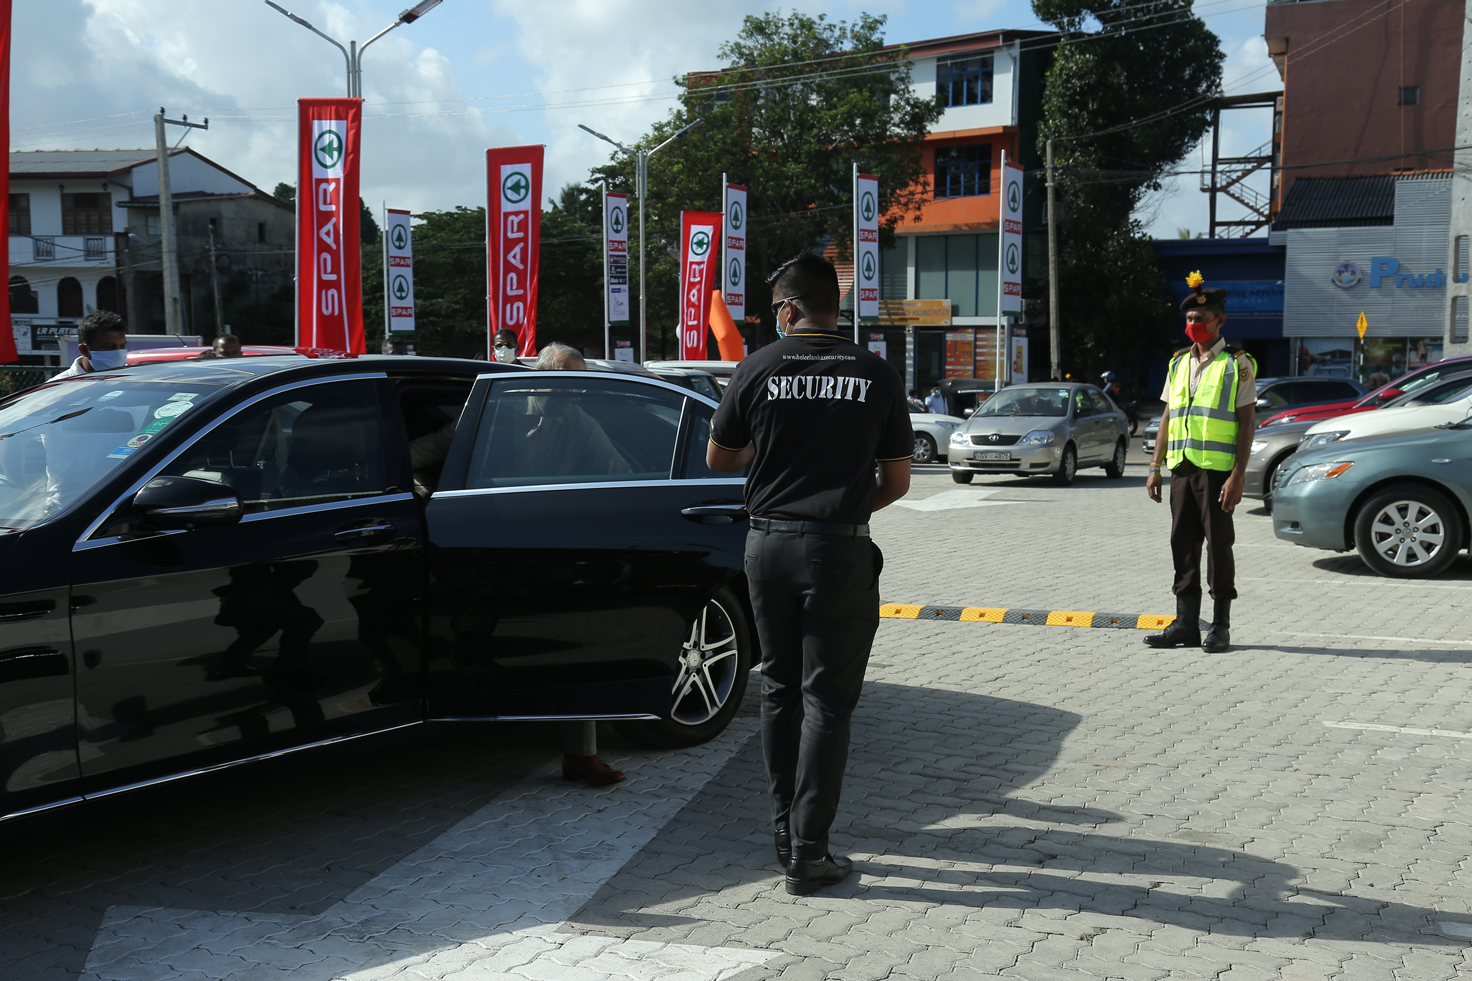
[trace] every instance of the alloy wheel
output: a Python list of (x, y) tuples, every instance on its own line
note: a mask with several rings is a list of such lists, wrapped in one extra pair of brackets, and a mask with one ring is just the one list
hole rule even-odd
[(1371, 546), (1384, 560), (1398, 567), (1422, 566), (1432, 561), (1446, 544), (1446, 535), (1441, 516), (1432, 508), (1423, 502), (1411, 500), (1399, 500), (1383, 506), (1371, 521)]
[(673, 719), (685, 725), (700, 725), (715, 717), (726, 704), (735, 686), (738, 664), (738, 643), (736, 630), (730, 616), (720, 602), (714, 599), (709, 602), (696, 620), (679, 656), (679, 669), (673, 690), (674, 696)]

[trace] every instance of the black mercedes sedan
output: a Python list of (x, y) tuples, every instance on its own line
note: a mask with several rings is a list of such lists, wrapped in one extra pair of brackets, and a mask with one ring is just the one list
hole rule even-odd
[(370, 733), (440, 719), (615, 719), (635, 738), (660, 746), (694, 745), (720, 733), (738, 707), (755, 650), (745, 579), (743, 477), (710, 472), (703, 459), (714, 402), (656, 379), (589, 372), (533, 372), (514, 365), (432, 358), (374, 357), (332, 361), (264, 357), (126, 367), (45, 385), (0, 401), (0, 818)]

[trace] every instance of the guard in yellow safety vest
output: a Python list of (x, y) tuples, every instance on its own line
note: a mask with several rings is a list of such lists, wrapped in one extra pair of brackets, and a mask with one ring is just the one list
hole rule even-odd
[[(1230, 645), (1230, 607), (1236, 597), (1233, 512), (1242, 497), (1245, 468), (1255, 423), (1255, 366), (1250, 355), (1228, 347), (1220, 332), (1225, 320), (1226, 289), (1206, 289), (1200, 272), (1192, 272), (1186, 281), (1192, 292), (1181, 304), (1192, 346), (1172, 356), (1163, 398), (1167, 405), (1146, 483), (1147, 495), (1158, 504), (1162, 499), (1162, 463), (1170, 470), (1171, 546), (1175, 572), (1176, 618), (1162, 633), (1147, 636), (1144, 643), (1157, 648), (1200, 645), (1208, 654), (1226, 651)], [(1201, 591), (1200, 562), (1203, 542), (1207, 552), (1207, 583), (1214, 601), (1213, 619), (1204, 641), (1200, 633)]]

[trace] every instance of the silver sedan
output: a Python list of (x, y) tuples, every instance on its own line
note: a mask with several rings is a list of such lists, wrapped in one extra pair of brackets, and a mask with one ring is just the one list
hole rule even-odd
[(975, 474), (1050, 475), (1058, 485), (1071, 485), (1079, 468), (1102, 467), (1110, 479), (1123, 477), (1128, 443), (1128, 419), (1096, 386), (1061, 383), (1036, 383), (1009, 387), (991, 397), (951, 436), (948, 457), (953, 479), (959, 483), (970, 483)]
[(914, 463), (932, 463), (945, 459), (948, 451), (950, 438), (954, 430), (966, 422), (963, 418), (921, 411), (911, 407), (910, 412), (910, 420), (915, 438), (915, 446), (912, 458)]

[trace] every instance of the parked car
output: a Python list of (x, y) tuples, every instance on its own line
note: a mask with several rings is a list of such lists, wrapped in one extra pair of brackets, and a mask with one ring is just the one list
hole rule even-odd
[(1147, 423), (1142, 435), (1142, 447), (1145, 452), (1152, 454), (1155, 448), (1163, 415), (1156, 415)]
[[(655, 379), (590, 372), (530, 372), (518, 366), (439, 358), (366, 356), (348, 361), (265, 357), (151, 364), (52, 382), (0, 401), (0, 816), (38, 810), (258, 758), (435, 719), (595, 718), (617, 720), (633, 738), (665, 747), (698, 743), (723, 730), (741, 699), (755, 645), (742, 569), (745, 536), (744, 477), (713, 473), (703, 463), (714, 401)], [(448, 455), (411, 470), (410, 439), (449, 430)], [(569, 428), (605, 438), (554, 439)]]
[(1124, 415), (1096, 386), (1053, 382), (1010, 386), (990, 398), (951, 436), (948, 461), (954, 481), (969, 484), (976, 473), (1007, 473), (1027, 476), (1049, 474), (1058, 485), (1071, 485), (1080, 467), (1103, 467), (1110, 478), (1123, 477), (1128, 441), (1128, 424)]
[(915, 438), (915, 447), (912, 459), (914, 463), (930, 463), (946, 459), (952, 433), (965, 423), (965, 419), (919, 410), (910, 405), (910, 420)]
[(1291, 410), (1357, 400), (1369, 392), (1368, 387), (1355, 379), (1318, 376), (1301, 377), (1273, 377), (1257, 379), (1257, 413), (1274, 415)]
[[(1313, 442), (1313, 446), (1322, 445), (1345, 436), (1350, 430), (1335, 423), (1327, 432), (1319, 432), (1321, 424), (1311, 419), (1259, 429), (1255, 432), (1245, 473), (1244, 496), (1263, 500), (1271, 513), (1272, 503), (1272, 490), (1277, 470), (1291, 454)], [(1472, 392), (1472, 369), (1464, 367), (1463, 371), (1448, 376), (1445, 380), (1422, 385), (1383, 405), (1386, 410), (1402, 406), (1409, 407), (1438, 404), (1460, 398)], [(1374, 420), (1376, 416), (1339, 417), (1344, 427), (1351, 427), (1360, 419)], [(1310, 438), (1310, 430), (1319, 433)]]
[[(133, 365), (172, 361), (210, 359), (214, 357), (214, 347), (188, 346), (128, 350), (127, 365)], [(278, 356), (287, 356), (295, 354), (306, 354), (314, 349), (298, 349), (288, 346), (266, 345), (241, 345), (241, 357)]]
[(1467, 515), (1472, 512), (1472, 425), (1458, 422), (1442, 428), (1331, 443), (1321, 449), (1295, 454), (1284, 466), (1274, 496), (1273, 528), (1277, 538), (1313, 548), (1342, 551), (1356, 548), (1366, 565), (1382, 576), (1405, 578), (1432, 576), (1444, 570), (1469, 543)]
[(1301, 449), (1315, 449), (1341, 439), (1367, 438), (1387, 433), (1419, 430), (1462, 421), (1472, 415), (1472, 378), (1453, 378), (1438, 388), (1439, 399), (1432, 401), (1417, 397), (1429, 394), (1425, 387), (1402, 397), (1406, 402), (1398, 406), (1393, 403), (1373, 412), (1337, 417), (1313, 423), (1300, 437)]
[(715, 376), (705, 370), (678, 366), (659, 365), (648, 369), (653, 375), (673, 384), (689, 389), (718, 402), (723, 391), (723, 387), (717, 383)]
[(1293, 409), (1260, 418), (1259, 427), (1265, 427), (1307, 419), (1319, 420), (1345, 414), (1374, 410), (1423, 385), (1442, 380), (1451, 374), (1472, 368), (1472, 355), (1448, 358), (1412, 371), (1357, 400)]
[(663, 368), (688, 368), (707, 372), (714, 377), (721, 391), (725, 390), (731, 376), (740, 362), (734, 361), (706, 360), (662, 360), (645, 362), (644, 366), (653, 371)]

